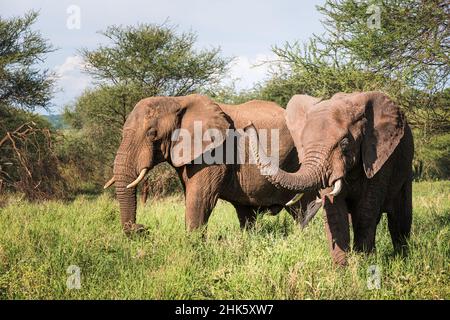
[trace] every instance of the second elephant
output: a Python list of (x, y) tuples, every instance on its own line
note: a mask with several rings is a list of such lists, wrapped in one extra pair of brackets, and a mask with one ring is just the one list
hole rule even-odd
[[(300, 169), (291, 173), (262, 161), (258, 162), (260, 167), (273, 184), (285, 189), (289, 193), (293, 190), (300, 192), (316, 192), (323, 204), (326, 218), (326, 229), (333, 260), (338, 264), (345, 264), (350, 241), (349, 220), (350, 214), (354, 235), (354, 248), (358, 251), (371, 252), (375, 247), (375, 233), (382, 213), (386, 211), (388, 218), (388, 226), (394, 247), (398, 252), (406, 248), (412, 221), (412, 161), (414, 150), (412, 133), (401, 110), (385, 94), (378, 92), (363, 92), (350, 94), (339, 93), (327, 101), (305, 95), (296, 95), (289, 102), (286, 111), (286, 122), (297, 148), (301, 165)], [(255, 145), (257, 136), (254, 131), (251, 141)], [(255, 154), (256, 157), (266, 158), (265, 154)]]

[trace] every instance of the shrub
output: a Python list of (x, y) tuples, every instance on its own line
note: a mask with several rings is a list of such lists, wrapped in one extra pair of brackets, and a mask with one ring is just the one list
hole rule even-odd
[(64, 197), (67, 189), (64, 181), (61, 176), (59, 169), (59, 161), (56, 155), (55, 150), (56, 133), (52, 130), (50, 125), (43, 117), (24, 111), (0, 106), (0, 192), (5, 191), (16, 191), (22, 193), (29, 199), (44, 199)]
[(413, 161), (414, 173), (415, 180), (440, 179), (450, 179), (450, 133), (435, 135), (431, 137), (425, 137), (421, 131), (414, 131), (415, 145), (415, 156)]

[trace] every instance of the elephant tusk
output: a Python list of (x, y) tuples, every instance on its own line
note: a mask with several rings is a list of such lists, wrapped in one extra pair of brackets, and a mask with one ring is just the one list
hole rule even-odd
[(115, 183), (115, 180), (114, 175), (104, 186), (103, 188), (106, 189)]
[(322, 199), (318, 197), (316, 197), (315, 202), (316, 203), (322, 203)]
[(290, 201), (285, 204), (285, 206), (291, 206), (297, 202), (302, 198), (303, 194), (304, 193), (300, 193), (298, 194), (291, 199)]
[(335, 196), (337, 196), (340, 192), (342, 188), (342, 179), (338, 179), (334, 184), (334, 187), (331, 193), (330, 194), (330, 195)]
[(149, 169), (146, 168), (142, 169), (138, 177), (133, 182), (128, 185), (127, 184), (127, 188), (131, 188), (136, 186), (141, 182), (148, 170)]

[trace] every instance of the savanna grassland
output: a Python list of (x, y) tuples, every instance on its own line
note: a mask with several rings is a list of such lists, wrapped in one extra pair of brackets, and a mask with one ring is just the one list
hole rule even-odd
[[(51, 201), (38, 204), (29, 203), (17, 196), (10, 197), (0, 210), (0, 299), (260, 299), (450, 299), (450, 181), (414, 183), (414, 219), (409, 257), (394, 256), (387, 226), (387, 219), (383, 217), (378, 228), (376, 254), (366, 256), (351, 252), (348, 268), (336, 268), (331, 262), (324, 233), (322, 215), (318, 215), (305, 230), (300, 230), (286, 211), (277, 216), (259, 216), (254, 231), (240, 231), (234, 209), (227, 203), (220, 200), (211, 217), (206, 238), (202, 238), (200, 233), (187, 234), (184, 229), (184, 206), (182, 196), (152, 201), (138, 210), (138, 221), (149, 227), (149, 234), (130, 239), (124, 236), (120, 227), (118, 205), (108, 193), (97, 197), (80, 196), (72, 202)], [(81, 271), (81, 289), (68, 289), (66, 283), (68, 277), (67, 268), (71, 265), (79, 266)], [(368, 268), (376, 264), (381, 272), (381, 289), (369, 290), (367, 286)]]

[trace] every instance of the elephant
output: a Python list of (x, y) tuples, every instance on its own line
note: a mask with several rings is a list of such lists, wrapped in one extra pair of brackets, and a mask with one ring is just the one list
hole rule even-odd
[(354, 236), (353, 247), (356, 252), (371, 253), (375, 248), (375, 238), (377, 226), (383, 213), (387, 213), (389, 232), (396, 252), (406, 252), (412, 221), (412, 163), (414, 148), (412, 132), (401, 109), (386, 95), (380, 92), (371, 92), (339, 93), (326, 100), (304, 95), (296, 95), (291, 98), (286, 109), (286, 122), (297, 149), (300, 166), (298, 170), (289, 172), (268, 162), (263, 150), (257, 153), (258, 134), (250, 127), (246, 129), (251, 133), (250, 146), (262, 174), (272, 183), (290, 194), (292, 190), (299, 192), (316, 192), (317, 202), (322, 203), (325, 215), (325, 226), (331, 255), (334, 263), (345, 266), (350, 245), (349, 225), (351, 221)]
[[(284, 119), (285, 110), (275, 103), (255, 100), (239, 105), (220, 104), (203, 95), (193, 94), (188, 96), (170, 97), (149, 97), (138, 102), (127, 118), (122, 131), (122, 139), (114, 161), (113, 176), (106, 184), (105, 189), (115, 183), (116, 193), (120, 208), (121, 222), (124, 232), (128, 235), (145, 230), (144, 226), (136, 223), (136, 187), (154, 166), (165, 161), (175, 168), (183, 187), (185, 198), (185, 225), (188, 230), (194, 230), (206, 224), (218, 198), (229, 201), (235, 208), (241, 228), (253, 225), (258, 211), (276, 214), (284, 208), (298, 221), (307, 212), (308, 204), (315, 199), (313, 193), (305, 195), (299, 203), (290, 207), (285, 205), (295, 194), (294, 190), (286, 192), (275, 187), (259, 174), (259, 169), (249, 161), (249, 151), (244, 149), (246, 161), (207, 163), (202, 157), (215, 152), (221, 145), (224, 157), (231, 156), (237, 151), (236, 146), (229, 146), (227, 142), (237, 137), (229, 134), (230, 130), (238, 131), (251, 123), (258, 129), (277, 129), (279, 133), (279, 165), (286, 170), (298, 170), (297, 152)], [(182, 156), (174, 156), (183, 139), (172, 139), (183, 130), (195, 134), (195, 122), (201, 122), (201, 135), (210, 130), (217, 130), (220, 136), (212, 147), (210, 143), (201, 142), (198, 148), (193, 145), (190, 150), (181, 152)]]

